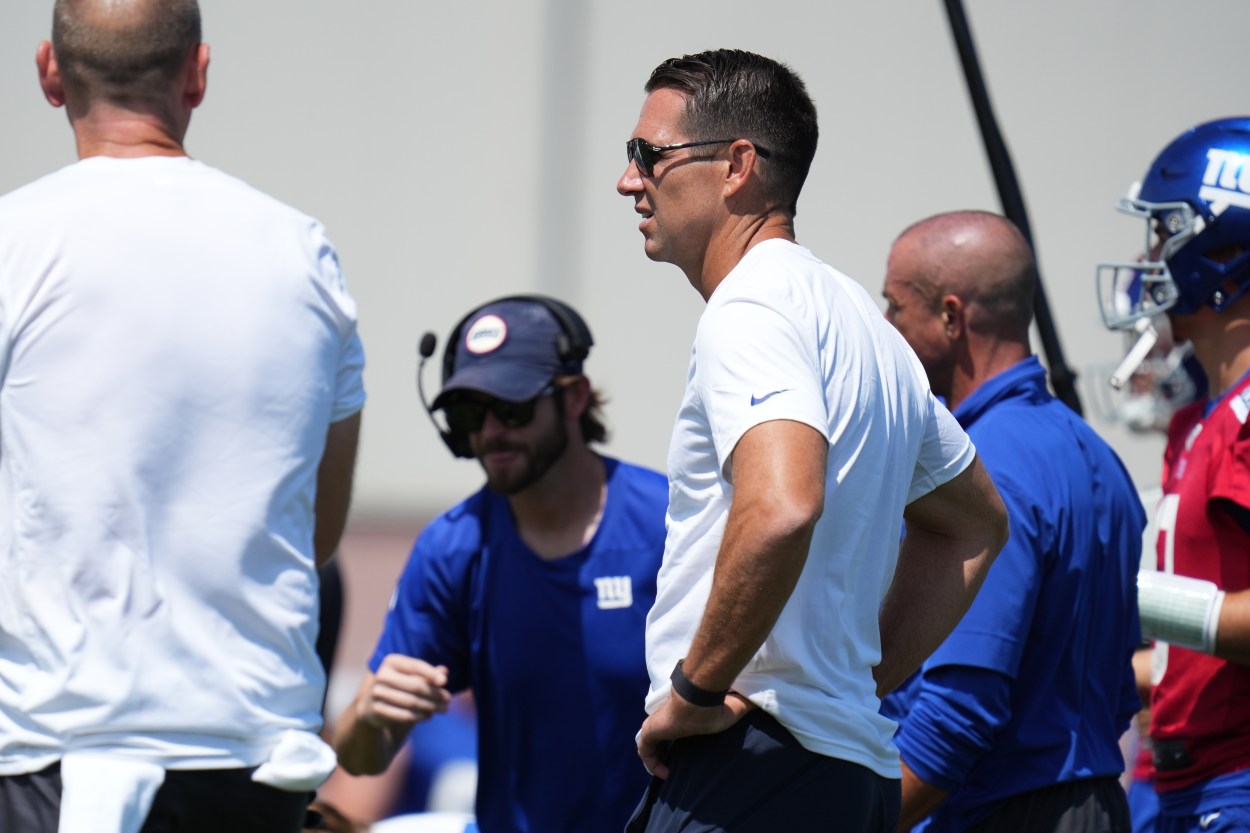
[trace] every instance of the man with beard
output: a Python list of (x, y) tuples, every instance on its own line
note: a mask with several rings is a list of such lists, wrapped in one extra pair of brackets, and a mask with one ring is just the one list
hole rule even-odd
[(335, 744), (343, 768), (354, 774), (376, 774), (386, 769), (414, 725), (447, 710), (452, 694), (471, 687), (479, 717), (477, 817), (480, 830), (619, 831), (647, 781), (633, 742), (648, 684), (642, 637), (664, 545), (667, 484), (664, 475), (599, 455), (589, 447), (607, 437), (600, 415), (601, 398), (581, 370), (593, 338), (579, 315), (565, 304), (542, 296), (511, 296), (474, 309), (453, 329), (443, 359), (443, 387), (430, 408), (445, 415), (444, 440), (456, 456), (476, 458), (486, 474), (486, 486), (435, 520), (418, 538), (398, 585), (378, 646), (356, 698), (336, 723)]

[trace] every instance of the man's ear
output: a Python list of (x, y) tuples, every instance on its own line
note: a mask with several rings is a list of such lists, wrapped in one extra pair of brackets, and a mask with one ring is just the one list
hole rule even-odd
[(202, 103), (206, 94), (208, 68), (210, 61), (210, 49), (208, 44), (200, 43), (189, 56), (186, 68), (183, 93), (185, 102), (189, 108), (194, 109)]
[(955, 339), (961, 338), (964, 334), (966, 325), (965, 316), (966, 309), (961, 299), (957, 295), (948, 294), (941, 299), (941, 316), (943, 323), (944, 331), (948, 338)]
[(58, 63), (50, 42), (45, 40), (39, 43), (36, 53), (36, 61), (40, 86), (47, 101), (54, 107), (64, 106), (66, 102), (64, 87)]
[(725, 197), (730, 196), (739, 191), (746, 183), (753, 169), (758, 163), (759, 157), (754, 145), (749, 141), (742, 138), (733, 142), (729, 148), (729, 166), (726, 177), (725, 186)]

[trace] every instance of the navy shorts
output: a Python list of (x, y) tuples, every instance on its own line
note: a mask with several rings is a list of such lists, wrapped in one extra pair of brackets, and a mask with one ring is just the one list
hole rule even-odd
[(898, 821), (901, 796), (900, 781), (886, 778), (860, 765), (820, 755), (804, 748), (779, 722), (762, 710), (754, 710), (733, 726), (719, 734), (684, 738), (674, 742), (667, 759), (671, 774), (667, 780), (653, 778), (625, 833), (665, 833), (678, 830), (688, 833), (793, 833), (836, 830), (851, 833), (893, 833)]
[(1126, 794), (1118, 778), (1109, 776), (1062, 783), (1030, 791), (1007, 799), (1000, 803), (991, 816), (969, 829), (969, 833), (1018, 833), (1025, 830), (1040, 833), (1129, 833), (1133, 830)]
[(57, 833), (61, 790), (60, 766), (58, 762), (41, 771), (24, 775), (0, 776), (0, 831), (21, 831), (25, 833)]
[[(157, 792), (142, 833), (301, 833), (313, 793), (286, 792), (251, 780), (252, 769), (168, 771), (164, 782)], [(61, 790), (60, 766), (56, 764), (40, 772), (26, 775), (0, 777), (0, 831), (20, 831), (24, 833), (57, 833)]]

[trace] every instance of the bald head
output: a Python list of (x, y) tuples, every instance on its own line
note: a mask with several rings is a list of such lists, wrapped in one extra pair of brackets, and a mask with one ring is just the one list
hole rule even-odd
[(891, 254), (891, 264), (922, 298), (936, 305), (944, 295), (955, 295), (963, 301), (967, 311), (967, 326), (974, 332), (988, 336), (1025, 341), (1031, 321), (1035, 269), (1031, 247), (1014, 224), (1000, 215), (978, 211), (960, 211), (937, 215), (914, 224), (900, 235)]
[(192, 52), (201, 42), (200, 14), (196, 0), (55, 0), (52, 44), (69, 101), (85, 108), (97, 100), (132, 109), (162, 108), (176, 87)]
[(982, 382), (1030, 355), (1029, 339), (1035, 267), (1030, 246), (1013, 224), (999, 215), (977, 211), (963, 211), (937, 215), (912, 225), (897, 238), (889, 254), (883, 291), (887, 301), (886, 316), (912, 347), (926, 371), (933, 391), (955, 406)]

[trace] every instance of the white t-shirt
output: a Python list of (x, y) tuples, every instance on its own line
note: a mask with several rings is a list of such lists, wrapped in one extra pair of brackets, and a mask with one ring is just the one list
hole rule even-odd
[(365, 397), (355, 307), (344, 286), (334, 251), (317, 222), (211, 167), (183, 157), (94, 158), (64, 168), (0, 199), (0, 775), (34, 771), (72, 750), (100, 749), (152, 760), (172, 768), (252, 766), (264, 760), (284, 730), (319, 729), (323, 675), (315, 653), (318, 601), (312, 542), (316, 475), (329, 425), (360, 411)]
[(732, 686), (775, 717), (810, 751), (864, 765), (886, 777), (901, 777), (891, 721), (879, 715), (871, 669), (880, 662), (879, 608), (894, 573), (904, 506), (957, 475), (972, 461), (975, 452), (967, 436), (932, 394), (918, 360), (862, 287), (790, 241), (770, 240), (754, 246), (712, 294), (698, 325), (684, 400), (676, 421), (668, 458), (670, 482), (669, 529), (656, 602), (647, 621), (647, 661), (652, 682), (646, 708), (652, 712), (670, 693), (669, 677), (677, 660), (684, 656), (703, 615), (733, 493), (731, 455), (743, 433), (762, 422), (783, 419), (810, 425), (829, 439), (825, 503), (800, 580), (767, 640)]

